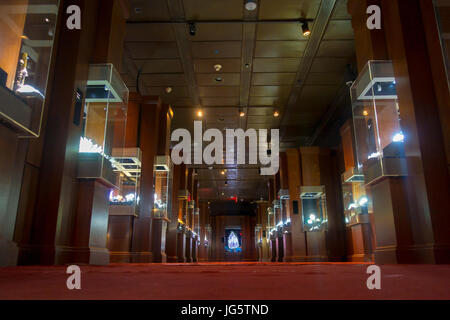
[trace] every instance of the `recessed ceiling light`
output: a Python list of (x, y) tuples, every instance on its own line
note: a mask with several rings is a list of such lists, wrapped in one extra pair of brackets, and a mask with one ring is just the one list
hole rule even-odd
[(240, 113), (240, 117), (245, 117), (245, 112), (241, 111)]
[(199, 117), (203, 117), (203, 111), (202, 110), (198, 110), (197, 112), (197, 116)]
[(274, 111), (274, 115), (273, 113), (274, 117), (279, 117), (279, 112), (278, 111)]
[(222, 70), (222, 65), (220, 64), (216, 64), (213, 66), (216, 72), (218, 72)]
[(225, 175), (225, 170), (222, 170), (221, 173), (221, 175)]
[(257, 5), (255, 1), (253, 0), (248, 0), (245, 5), (246, 10), (250, 11), (254, 11), (257, 7)]
[(46, 17), (44, 20), (47, 24), (48, 23), (50, 22), (50, 19)]
[(165, 89), (166, 93), (170, 94), (173, 90), (173, 88), (172, 87), (168, 87)]
[(223, 80), (223, 78), (221, 77), (216, 77), (215, 80), (217, 82), (222, 82)]

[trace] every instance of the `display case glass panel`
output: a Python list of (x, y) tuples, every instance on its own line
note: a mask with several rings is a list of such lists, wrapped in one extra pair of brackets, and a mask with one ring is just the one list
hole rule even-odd
[(48, 77), (54, 41), (59, 5), (59, 0), (0, 0), (0, 118), (8, 124), (23, 137), (38, 137), (40, 133), (43, 110), (47, 87)]
[(165, 156), (156, 156), (155, 160), (154, 169), (154, 179), (153, 183), (154, 189), (154, 205), (153, 207), (154, 217), (163, 218), (168, 218), (168, 213), (170, 212), (172, 179), (172, 167), (171, 162), (169, 157)]
[(313, 232), (322, 231), (326, 229), (327, 225), (327, 209), (325, 192), (325, 188), (322, 186), (302, 186), (301, 191), (300, 197), (302, 204), (302, 211), (303, 223), (304, 231), (309, 232)]
[(367, 194), (363, 183), (345, 183), (345, 181), (342, 185), (343, 189), (343, 201), (344, 207), (345, 221), (347, 225), (352, 225), (357, 223), (364, 222), (368, 221), (368, 217), (361, 217), (364, 215), (368, 215), (372, 210), (372, 204)]
[(450, 76), (449, 72), (450, 66), (450, 39), (447, 34), (450, 34), (450, 24), (448, 23), (450, 7), (447, 1), (437, 0), (433, 0), (434, 5), (435, 9), (436, 17), (439, 30), (442, 50), (445, 64), (447, 72), (447, 80), (449, 83)]
[(83, 132), (80, 143), (79, 151), (78, 178), (98, 178), (118, 188), (117, 170), (113, 165), (113, 157), (119, 158), (123, 156), (126, 118), (128, 102), (128, 89), (122, 80), (112, 64), (98, 64), (90, 66), (86, 92), (85, 105), (83, 119)]
[(405, 137), (401, 128), (401, 117), (397, 97), (396, 82), (391, 61), (369, 61), (351, 88), (352, 105), (358, 165), (358, 169), (363, 171), (365, 184), (371, 184), (385, 176), (403, 176), (407, 174), (407, 170), (404, 143)]
[(119, 188), (112, 190), (110, 194), (110, 215), (138, 215), (139, 211), (140, 193), (141, 165), (141, 152), (139, 148), (126, 148), (124, 149), (113, 149), (112, 165), (116, 174), (116, 184)]
[(289, 207), (289, 203), (290, 199), (289, 190), (286, 189), (282, 189), (278, 191), (278, 196), (280, 200), (280, 220), (278, 221), (282, 222), (282, 225), (288, 224), (290, 222)]

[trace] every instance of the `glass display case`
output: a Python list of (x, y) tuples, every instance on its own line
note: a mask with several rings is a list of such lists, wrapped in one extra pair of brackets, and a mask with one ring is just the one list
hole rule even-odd
[(403, 176), (407, 174), (407, 169), (404, 145), (404, 140), (408, 138), (404, 136), (401, 127), (401, 117), (397, 98), (396, 83), (393, 67), (391, 61), (369, 61), (351, 88), (351, 93), (358, 167), (364, 175), (365, 184), (371, 184), (386, 176)]
[(133, 215), (137, 216), (139, 211), (140, 193), (141, 165), (141, 152), (139, 148), (126, 148), (124, 149), (113, 149), (112, 165), (116, 174), (116, 185), (120, 188), (116, 189), (113, 189), (110, 194), (110, 204), (109, 215)]
[(278, 221), (282, 222), (282, 226), (290, 222), (289, 209), (289, 202), (290, 198), (289, 191), (288, 189), (280, 189), (278, 193), (278, 197), (280, 202), (280, 220)]
[(59, 7), (59, 0), (0, 0), (0, 119), (17, 131), (20, 137), (38, 137), (40, 134), (44, 103), (46, 95), (48, 76), (52, 54)]
[[(126, 86), (112, 64), (96, 64), (90, 66), (87, 84), (85, 103), (83, 118), (83, 133), (81, 138), (79, 150), (78, 175), (79, 179), (90, 178), (101, 179), (105, 183), (118, 188), (117, 179), (118, 170), (113, 165), (113, 158), (119, 158), (123, 156), (126, 118), (128, 103), (128, 90)], [(113, 150), (115, 153), (113, 157)]]
[(369, 219), (368, 214), (372, 212), (371, 203), (367, 194), (363, 183), (359, 182), (355, 182), (351, 183), (347, 182), (343, 182), (342, 186), (342, 190), (344, 209), (345, 221), (347, 225), (353, 225), (359, 223), (368, 223)]
[(302, 205), (302, 211), (303, 223), (304, 231), (309, 232), (316, 232), (325, 230), (327, 226), (327, 209), (325, 191), (325, 186), (302, 186), (300, 192), (300, 197)]
[(153, 207), (154, 217), (161, 218), (168, 218), (168, 214), (170, 211), (171, 201), (172, 175), (172, 166), (170, 158), (167, 156), (156, 156), (154, 164), (154, 176), (153, 180), (154, 194), (154, 205)]

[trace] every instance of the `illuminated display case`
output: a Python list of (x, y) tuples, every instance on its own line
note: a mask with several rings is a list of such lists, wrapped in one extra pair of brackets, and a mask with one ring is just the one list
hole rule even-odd
[(85, 103), (83, 121), (83, 134), (81, 138), (79, 150), (78, 175), (79, 179), (90, 178), (94, 178), (99, 179), (108, 184), (117, 188), (119, 179), (117, 179), (118, 172), (113, 165), (113, 159), (123, 157), (126, 117), (129, 91), (112, 64), (96, 64), (90, 66), (87, 84)]
[(278, 193), (278, 197), (280, 200), (280, 211), (279, 226), (282, 226), (289, 223), (290, 221), (289, 219), (288, 221), (289, 202), (290, 198), (289, 191), (288, 189), (280, 189)]
[(327, 211), (325, 190), (325, 186), (302, 186), (300, 192), (300, 197), (302, 205), (302, 209), (303, 223), (304, 231), (309, 232), (315, 232), (322, 231), (326, 230), (327, 226)]
[(359, 223), (368, 223), (369, 219), (368, 215), (372, 210), (371, 203), (367, 194), (363, 183), (359, 182), (355, 182), (351, 183), (347, 182), (343, 182), (342, 186), (343, 190), (343, 201), (344, 207), (345, 221), (347, 225), (353, 225)]
[(154, 213), (154, 217), (163, 218), (168, 218), (168, 213), (170, 210), (171, 199), (172, 177), (172, 164), (169, 156), (156, 156), (154, 166), (154, 179), (153, 183), (154, 189), (154, 205), (153, 209)]
[(0, 119), (17, 131), (20, 137), (38, 137), (40, 134), (44, 103), (46, 95), (48, 76), (54, 40), (59, 4), (59, 0), (0, 0)]
[(365, 184), (371, 184), (386, 176), (402, 176), (407, 175), (407, 169), (404, 145), (404, 139), (408, 139), (404, 135), (401, 128), (401, 116), (399, 110), (393, 67), (391, 61), (369, 61), (351, 88), (351, 93), (358, 165), (358, 169), (364, 174)]
[(117, 173), (116, 178), (118, 189), (113, 189), (110, 194), (110, 204), (109, 215), (133, 215), (137, 216), (139, 212), (141, 168), (141, 150), (138, 148), (126, 148), (124, 149), (113, 149), (113, 154), (112, 163), (114, 171)]

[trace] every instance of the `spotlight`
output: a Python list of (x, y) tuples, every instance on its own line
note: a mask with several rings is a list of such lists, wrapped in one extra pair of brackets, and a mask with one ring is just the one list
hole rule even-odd
[(245, 112), (241, 111), (240, 112), (240, 117), (245, 117)]
[(278, 111), (274, 111), (274, 115), (273, 113), (274, 117), (279, 117), (279, 112)]
[(302, 25), (302, 30), (303, 34), (305, 37), (309, 37), (311, 34), (311, 30), (309, 29), (308, 22), (303, 22)]
[(247, 0), (245, 6), (246, 10), (250, 11), (254, 11), (257, 7), (256, 1), (254, 0)]
[(196, 34), (196, 27), (195, 23), (191, 23), (193, 22), (189, 23), (189, 33), (191, 36), (195, 36)]
[(170, 94), (173, 90), (173, 88), (172, 87), (168, 87), (165, 89), (166, 93)]
[(222, 69), (222, 65), (218, 64), (216, 64), (215, 63), (214, 68), (216, 72), (220, 72)]
[(221, 175), (225, 175), (225, 171), (223, 169), (221, 172)]
[(197, 116), (199, 117), (203, 117), (203, 111), (202, 110), (198, 110), (197, 112)]

